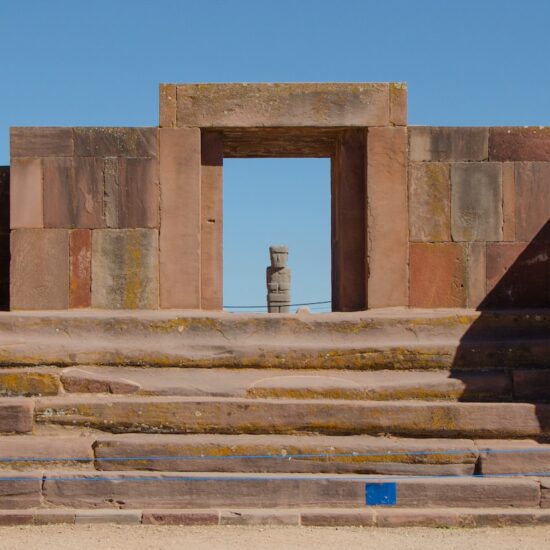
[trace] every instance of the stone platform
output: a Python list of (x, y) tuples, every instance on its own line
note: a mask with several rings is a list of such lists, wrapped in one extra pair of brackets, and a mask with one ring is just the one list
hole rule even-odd
[[(550, 474), (550, 310), (501, 311), (384, 309), (357, 313), (248, 315), (178, 311), (132, 312), (91, 311), (0, 313), (0, 524), (119, 522), (177, 524), (432, 525), (461, 526), (549, 523)], [(391, 507), (366, 504), (364, 491), (372, 484), (393, 483), (397, 495)]]

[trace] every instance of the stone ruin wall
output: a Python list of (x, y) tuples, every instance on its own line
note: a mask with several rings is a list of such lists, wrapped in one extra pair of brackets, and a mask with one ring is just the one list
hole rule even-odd
[[(353, 310), (392, 306), (433, 307), (548, 307), (550, 303), (550, 230), (550, 128), (458, 128), (406, 127), (406, 89), (400, 85), (367, 85), (359, 92), (351, 85), (251, 85), (161, 86), (161, 128), (13, 128), (11, 132), (11, 265), (10, 278), (11, 309), (163, 309), (222, 309), (222, 166), (224, 157), (279, 156), (328, 156), (332, 157), (333, 295), (337, 310)], [(7, 283), (7, 209), (0, 214), (0, 285)], [(6, 200), (9, 171), (0, 170), (1, 196)], [(368, 111), (360, 102), (368, 96)]]

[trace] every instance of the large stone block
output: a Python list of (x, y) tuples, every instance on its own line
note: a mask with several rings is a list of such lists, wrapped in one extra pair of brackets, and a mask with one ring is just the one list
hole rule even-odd
[(508, 307), (537, 308), (550, 307), (550, 263), (548, 259), (550, 255), (550, 242), (536, 242), (532, 243), (487, 243), (487, 297), (481, 305), (486, 308), (504, 308)]
[(156, 309), (158, 305), (158, 231), (154, 229), (122, 229), (118, 230), (105, 229), (92, 231), (92, 306), (107, 309)]
[(502, 229), (503, 224), (502, 201), (502, 178), (501, 163), (456, 163), (451, 166), (451, 233), (454, 241), (501, 241), (503, 236)]
[(367, 299), (370, 308), (394, 306), (405, 306), (408, 302), (408, 248), (409, 232), (407, 190), (407, 128), (392, 127), (394, 128), (369, 128), (367, 140), (367, 232), (368, 238), (367, 252), (369, 269)]
[(477, 308), (482, 302), (486, 295), (486, 243), (482, 242), (465, 243), (466, 263), (466, 306), (470, 308)]
[(55, 128), (41, 127), (16, 127), (11, 129), (10, 136), (10, 152), (11, 158), (28, 157), (69, 157), (73, 155), (73, 129), (59, 127)]
[(489, 154), (490, 160), (501, 161), (550, 161), (550, 127), (495, 127), (489, 129)]
[(201, 309), (210, 310), (223, 310), (223, 135), (218, 132), (202, 132), (201, 137)]
[(408, 128), (410, 148), (409, 155), (410, 161), (433, 161), (446, 162), (479, 161), (488, 160), (488, 128), (462, 127), (413, 127)]
[(444, 163), (425, 163), (414, 162), (409, 165), (409, 213), (410, 235), (411, 241), (429, 242), (450, 241), (450, 186), (449, 165)]
[[(293, 127), (297, 126), (350, 127), (387, 126), (390, 122), (390, 99), (389, 84), (363, 83), (354, 84), (326, 83), (266, 84), (199, 84), (177, 85), (177, 127), (223, 128), (228, 127)], [(163, 111), (172, 109), (171, 102), (161, 97), (164, 101), (161, 105), (161, 119), (168, 118)]]
[(9, 398), (0, 398), (0, 433), (24, 433), (31, 432), (33, 428), (33, 417), (34, 407), (31, 399), (20, 399), (11, 397)]
[(503, 204), (503, 241), (514, 241), (516, 237), (516, 223), (515, 219), (516, 199), (515, 176), (515, 164), (511, 162), (506, 162), (502, 164), (502, 182)]
[(10, 224), (11, 228), (43, 228), (43, 188), (42, 163), (41, 159), (35, 159), (23, 158), (21, 159), (14, 159), (12, 163), (10, 177)]
[(44, 226), (51, 228), (99, 228), (103, 226), (103, 164), (101, 159), (91, 158), (49, 158), (43, 160), (44, 216)]
[(464, 307), (466, 303), (466, 276), (465, 253), (463, 245), (456, 243), (410, 243), (410, 307), (434, 308), (439, 307)]
[(33, 372), (21, 369), (16, 370), (6, 369), (0, 370), (0, 396), (33, 396), (56, 395), (59, 393), (60, 385), (58, 377), (53, 374), (41, 372)]
[(476, 446), (480, 449), (479, 463), (480, 473), (484, 475), (523, 474), (532, 474), (536, 473), (547, 474), (550, 470), (550, 445), (543, 445), (531, 440), (476, 440)]
[(70, 250), (69, 254), (70, 266), (70, 285), (69, 308), (76, 308), (89, 307), (91, 304), (91, 263), (92, 243), (91, 230), (85, 229), (78, 229), (70, 232), (70, 237), (69, 244)]
[(407, 126), (407, 85), (404, 83), (389, 83), (390, 101), (390, 123), (397, 126)]
[(11, 232), (11, 264), (10, 287), (10, 301), (11, 309), (67, 309), (69, 302), (69, 231), (62, 229), (16, 229)]
[(41, 496), (42, 480), (42, 475), (39, 473), (26, 473), (22, 475), (14, 476), (12, 471), (4, 473), (0, 473), (0, 510), (10, 510), (15, 509), (36, 508), (41, 506), (42, 502)]
[(519, 370), (517, 369), (512, 372), (513, 379), (514, 395), (516, 399), (524, 401), (547, 401), (550, 396), (550, 370), (544, 369)]
[(74, 128), (74, 156), (91, 157), (158, 157), (158, 129), (154, 127), (147, 128), (131, 127), (108, 127), (82, 128)]
[(200, 309), (201, 305), (201, 142), (201, 131), (197, 128), (160, 129), (160, 176), (161, 198), (160, 261), (160, 306), (166, 308)]
[(172, 84), (160, 84), (159, 90), (160, 92), (160, 127), (166, 128), (175, 127), (176, 125), (176, 108), (177, 104), (176, 97), (176, 85)]
[[(516, 163), (515, 180), (515, 188), (516, 192), (515, 203), (516, 240), (525, 242), (529, 242), (533, 239), (550, 241), (550, 163), (529, 163)], [(544, 234), (538, 233), (545, 227)]]
[(334, 311), (354, 311), (367, 309), (366, 245), (367, 224), (366, 211), (365, 152), (365, 130), (346, 130), (337, 142), (336, 153), (331, 161), (332, 197), (332, 307)]
[(159, 228), (159, 184), (158, 159), (128, 158), (106, 158), (104, 169), (104, 212), (106, 225), (110, 228)]

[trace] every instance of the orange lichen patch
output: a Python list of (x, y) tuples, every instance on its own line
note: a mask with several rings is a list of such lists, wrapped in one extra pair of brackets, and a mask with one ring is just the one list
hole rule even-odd
[(58, 376), (51, 374), (21, 371), (15, 372), (0, 372), (0, 396), (48, 396), (59, 394), (60, 384)]

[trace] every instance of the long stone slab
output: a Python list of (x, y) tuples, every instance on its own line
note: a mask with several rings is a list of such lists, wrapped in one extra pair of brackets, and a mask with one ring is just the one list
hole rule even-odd
[(550, 329), (550, 318), (545, 311), (497, 312), (475, 312), (471, 310), (399, 310), (392, 309), (357, 313), (306, 315), (245, 315), (157, 311), (93, 311), (0, 313), (0, 365), (111, 365), (173, 367), (258, 367), (303, 369), (391, 370), (505, 368), (550, 366), (550, 343), (547, 336)]
[(7, 472), (0, 472), (0, 510), (8, 509), (7, 510), (31, 508), (42, 506), (42, 473), (20, 473), (12, 471)]
[[(365, 484), (389, 480), (374, 476), (333, 476), (278, 474), (248, 474), (244, 476), (238, 474), (190, 473), (184, 475), (175, 473), (137, 473), (117, 472), (96, 474), (65, 472), (45, 472), (44, 477), (43, 494), (46, 504), (85, 508), (103, 508), (116, 505), (121, 508), (206, 508), (242, 506), (248, 508), (282, 508), (331, 506), (338, 508), (357, 508), (365, 506)], [(541, 492), (539, 482), (525, 479), (396, 479), (396, 506), (445, 507), (535, 507), (539, 504)]]
[(316, 436), (249, 435), (243, 434), (233, 436), (216, 434), (200, 435), (131, 435), (100, 436), (94, 446), (97, 468), (101, 470), (208, 471), (229, 472), (346, 473), (414, 475), (473, 475), (477, 451), (471, 440), (425, 439), (398, 439), (387, 437), (353, 436), (342, 437)]
[[(281, 83), (265, 84), (197, 84), (177, 85), (176, 92), (177, 109), (175, 126), (226, 128), (225, 127), (291, 127), (297, 126), (348, 127), (386, 126), (390, 124), (390, 85), (386, 83)], [(393, 97), (393, 113), (398, 123), (403, 123), (402, 104), (406, 102), (406, 89), (402, 89), (398, 97)], [(161, 93), (161, 122), (167, 123), (173, 110), (173, 103), (169, 96)]]
[(71, 398), (44, 398), (36, 401), (36, 421), (42, 424), (84, 426), (115, 433), (133, 432), (154, 433), (220, 433), (231, 434), (246, 433), (253, 434), (272, 433), (287, 434), (312, 432), (338, 435), (390, 433), (396, 435), (434, 437), (535, 437), (550, 434), (550, 405), (538, 405), (518, 403), (469, 403), (390, 401), (385, 402), (318, 400), (286, 400), (225, 398), (97, 397), (91, 396)]
[(550, 445), (540, 444), (532, 440), (476, 440), (475, 444), (479, 451), (479, 473), (486, 475), (538, 474), (545, 475), (550, 474)]

